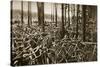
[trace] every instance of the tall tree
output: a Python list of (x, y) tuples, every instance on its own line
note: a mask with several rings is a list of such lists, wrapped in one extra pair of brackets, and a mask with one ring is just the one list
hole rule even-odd
[(28, 25), (30, 28), (32, 24), (32, 20), (31, 11), (31, 2), (29, 0), (28, 5)]
[(73, 4), (72, 7), (72, 22), (74, 25), (75, 21), (75, 4)]
[(23, 28), (23, 1), (21, 1), (21, 24)]
[(83, 41), (85, 41), (85, 37), (86, 27), (86, 7), (88, 6), (84, 5), (82, 6), (83, 14)]
[(64, 24), (64, 4), (61, 4), (62, 12), (62, 19), (61, 26), (60, 30), (61, 38), (63, 38), (65, 33)]
[(45, 30), (44, 25), (44, 3), (42, 2), (37, 2), (38, 12), (38, 20), (39, 26), (43, 27), (42, 28), (42, 32), (46, 31)]
[(52, 13), (53, 22), (54, 24), (54, 3), (53, 5), (53, 15)]
[(70, 4), (68, 4), (68, 27), (70, 27)]
[[(10, 12), (11, 16), (10, 18), (11, 22), (11, 33), (12, 31), (12, 24), (13, 20), (12, 22), (13, 16), (13, 2), (12, 0), (10, 4), (11, 8), (11, 14)], [(12, 42), (12, 32), (10, 36), (11, 36), (11, 44)], [(12, 53), (11, 53), (11, 57), (12, 59)], [(13, 60), (11, 59), (11, 63)], [(10, 64), (13, 65), (13, 63)], [(12, 52), (12, 48), (11, 50), (11, 51)], [(12, 43), (11, 46), (12, 47)]]
[(11, 20), (11, 26), (13, 21), (12, 18), (13, 20), (13, 1), (11, 1), (11, 6), (10, 4), (11, 8), (11, 18), (10, 16)]
[(55, 3), (55, 25), (57, 28), (57, 3)]
[(51, 23), (52, 21), (52, 3), (51, 5)]
[(65, 5), (65, 25), (66, 23), (66, 3)]
[(76, 23), (77, 21), (76, 26), (76, 40), (78, 37), (78, 33), (79, 35), (78, 31), (78, 27), (79, 17), (79, 5), (77, 5), (77, 19)]

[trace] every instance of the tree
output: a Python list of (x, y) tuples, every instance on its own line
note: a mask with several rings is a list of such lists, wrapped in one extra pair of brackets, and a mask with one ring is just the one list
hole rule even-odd
[(77, 19), (76, 23), (77, 21), (76, 28), (76, 40), (78, 37), (78, 33), (79, 35), (78, 31), (78, 27), (79, 17), (79, 5), (77, 5)]
[(65, 33), (64, 24), (64, 4), (61, 4), (62, 12), (62, 20), (61, 24), (60, 29), (61, 38), (63, 38)]
[(46, 31), (45, 30), (44, 25), (44, 3), (42, 2), (37, 2), (38, 12), (38, 20), (39, 26), (43, 27), (42, 28), (42, 32)]
[[(11, 26), (13, 22), (12, 18), (13, 20), (13, 2), (12, 0), (10, 5), (11, 7), (11, 18), (10, 16), (11, 22)], [(12, 32), (10, 36), (11, 36), (11, 47), (14, 45), (12, 45)], [(12, 53), (11, 54), (11, 58), (14, 57), (12, 55)], [(11, 33), (12, 31), (12, 25), (11, 27)], [(11, 59), (11, 61), (12, 62), (14, 61)], [(12, 52), (12, 47), (11, 49), (11, 51)], [(13, 65), (13, 63), (10, 64)]]
[(23, 1), (21, 1), (21, 21), (22, 23), (21, 24), (23, 28)]
[(68, 3), (68, 27), (70, 27), (70, 13), (69, 15), (70, 11), (70, 5)]
[(57, 4), (55, 2), (55, 25), (57, 28)]
[(83, 41), (85, 41), (85, 37), (86, 25), (86, 7), (88, 6), (84, 5), (82, 6), (83, 14)]
[(11, 7), (11, 22), (12, 24), (13, 14), (13, 2), (12, 0), (10, 5)]
[(54, 24), (54, 3), (53, 5), (53, 11), (52, 18)]
[(66, 23), (66, 3), (65, 5), (65, 25)]
[(51, 23), (52, 21), (52, 4), (51, 6)]
[(28, 2), (28, 25), (30, 28), (32, 24), (32, 20), (31, 11), (31, 2)]

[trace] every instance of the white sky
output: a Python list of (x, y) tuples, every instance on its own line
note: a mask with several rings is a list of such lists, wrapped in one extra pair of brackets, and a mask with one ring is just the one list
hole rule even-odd
[[(56, 3), (44, 2), (44, 13), (47, 14), (51, 15), (52, 14), (55, 15), (55, 8), (54, 9), (55, 5), (54, 4)], [(21, 1), (13, 1), (13, 9), (16, 10), (21, 10)], [(33, 13), (37, 13), (37, 2), (32, 2), (31, 0), (31, 10)], [(57, 16), (60, 17), (61, 17), (61, 13), (62, 15), (61, 10), (61, 3), (57, 3)], [(28, 11), (28, 1), (23, 1), (23, 9), (24, 11)], [(70, 12), (70, 17), (72, 17), (71, 10)], [(65, 15), (68, 17), (68, 14)], [(58, 19), (58, 21), (60, 20), (62, 19)], [(33, 19), (35, 19), (34, 17)], [(70, 9), (71, 9), (71, 8), (70, 7)], [(76, 9), (76, 8), (75, 7), (75, 9)], [(67, 12), (66, 11), (66, 13), (67, 13)], [(55, 17), (54, 16), (54, 18), (55, 18)], [(54, 13), (54, 14), (53, 14), (53, 13)]]
[[(44, 3), (44, 10), (45, 14), (51, 14), (51, 13), (53, 10), (51, 10), (51, 6), (52, 8), (53, 9), (53, 4), (55, 3), (46, 3), (48, 2)], [(13, 9), (20, 10), (21, 10), (21, 1), (13, 1)], [(30, 11), (34, 12), (37, 12), (37, 3), (35, 2), (30, 2), (32, 3), (31, 6), (32, 10)], [(23, 10), (26, 11), (28, 10), (28, 5), (27, 1), (24, 1), (23, 4)], [(61, 5), (59, 3), (57, 7), (58, 15), (59, 16), (61, 16)], [(55, 12), (54, 11), (54, 13), (55, 13)]]

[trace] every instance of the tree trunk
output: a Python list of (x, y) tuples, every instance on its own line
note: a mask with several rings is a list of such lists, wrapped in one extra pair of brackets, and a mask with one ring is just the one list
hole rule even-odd
[(55, 25), (57, 28), (57, 4), (55, 2)]
[(78, 37), (78, 33), (79, 35), (78, 30), (78, 26), (79, 14), (79, 5), (77, 5), (77, 19), (76, 23), (77, 21), (76, 28), (76, 40)]
[(62, 17), (61, 28), (60, 32), (61, 34), (61, 38), (63, 38), (65, 33), (64, 26), (64, 4), (61, 4), (62, 10)]
[(12, 26), (13, 18), (13, 1), (11, 1), (11, 6), (10, 4), (11, 8), (11, 18), (10, 16), (11, 20), (11, 24)]
[(39, 26), (43, 27), (42, 28), (42, 32), (46, 31), (45, 30), (44, 25), (44, 3), (42, 2), (37, 2), (38, 12), (38, 20)]
[(23, 28), (23, 1), (21, 1), (21, 23), (22, 21), (21, 25)]
[(28, 2), (28, 25), (30, 28), (32, 24), (32, 20), (31, 11), (31, 2)]
[(53, 6), (53, 16), (52, 14), (53, 18), (53, 24), (54, 22), (54, 3)]
[[(12, 30), (13, 18), (13, 2), (12, 0), (10, 5), (11, 7), (11, 18), (10, 16), (11, 24), (11, 36), (10, 34), (11, 38), (11, 47), (14, 45), (12, 45)], [(12, 64), (13, 60), (12, 61), (13, 57), (12, 54), (11, 52), (11, 58), (12, 58), (11, 60), (11, 65), (13, 65), (13, 62)], [(12, 53), (12, 48), (11, 49), (11, 50)]]
[(52, 21), (52, 4), (51, 6), (51, 23)]
[(69, 15), (70, 11), (70, 5), (68, 3), (68, 27), (70, 27), (70, 13)]
[(84, 5), (82, 6), (83, 14), (83, 41), (85, 41), (85, 36), (86, 24), (86, 7), (88, 6)]
[(66, 3), (65, 5), (65, 26), (66, 24)]

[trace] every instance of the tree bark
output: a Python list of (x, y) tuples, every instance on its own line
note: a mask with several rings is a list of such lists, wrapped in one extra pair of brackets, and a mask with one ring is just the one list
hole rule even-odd
[(31, 11), (31, 2), (28, 2), (28, 25), (30, 28), (32, 24), (32, 20)]
[(53, 6), (53, 14), (52, 16), (53, 20), (53, 24), (54, 22), (54, 3)]
[(62, 17), (61, 28), (61, 38), (63, 38), (65, 33), (64, 24), (64, 4), (61, 4), (62, 10)]
[(42, 32), (46, 31), (45, 30), (44, 25), (44, 3), (42, 2), (37, 2), (38, 12), (38, 20), (39, 26), (43, 27), (42, 28)]
[(51, 23), (52, 21), (52, 4), (51, 6)]
[(70, 5), (68, 3), (68, 27), (70, 27), (70, 13), (69, 15), (70, 11)]
[(85, 41), (85, 37), (86, 25), (86, 7), (88, 6), (84, 5), (82, 6), (83, 14), (83, 41)]
[(78, 37), (78, 33), (79, 35), (78, 30), (78, 26), (79, 14), (79, 5), (77, 5), (77, 19), (76, 23), (77, 21), (76, 28), (76, 40)]
[[(11, 50), (10, 50), (12, 53), (12, 45), (13, 47), (12, 42), (12, 30), (13, 18), (13, 2), (12, 0), (10, 5), (11, 7), (11, 18), (10, 16), (11, 24), (11, 36), (10, 34), (11, 38)], [(13, 57), (11, 52), (11, 60), (10, 58), (11, 62), (11, 65), (13, 65), (13, 64), (12, 61), (13, 63), (12, 57)]]
[(65, 5), (65, 26), (66, 24), (66, 3)]
[(21, 1), (21, 23), (22, 21), (21, 25), (23, 28), (23, 1)]
[(11, 26), (13, 21), (12, 18), (13, 20), (13, 2), (12, 0), (10, 5), (11, 7), (11, 18), (10, 16), (11, 20)]
[(55, 2), (55, 25), (57, 28), (57, 4)]

